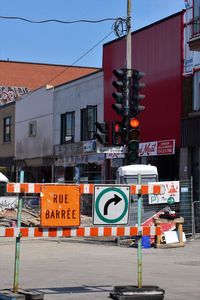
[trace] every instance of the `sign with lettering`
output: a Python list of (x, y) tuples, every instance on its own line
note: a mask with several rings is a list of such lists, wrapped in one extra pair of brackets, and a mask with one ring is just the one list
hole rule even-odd
[(123, 153), (106, 153), (106, 159), (110, 159), (123, 158), (125, 157), (125, 154)]
[(80, 226), (80, 195), (79, 186), (75, 185), (43, 185), (41, 193), (41, 226), (55, 227), (76, 226)]
[[(165, 203), (169, 205), (171, 205), (177, 202), (180, 202), (180, 185), (179, 181), (162, 181), (164, 182), (160, 182), (165, 188), (165, 192), (162, 194), (156, 194), (158, 195), (153, 194), (149, 194), (149, 204), (161, 204)], [(155, 183), (151, 183), (153, 184), (157, 184), (157, 182)]]
[(165, 140), (152, 142), (140, 143), (139, 146), (139, 156), (150, 156), (167, 155), (171, 155), (175, 153), (175, 140), (173, 139), (171, 140)]

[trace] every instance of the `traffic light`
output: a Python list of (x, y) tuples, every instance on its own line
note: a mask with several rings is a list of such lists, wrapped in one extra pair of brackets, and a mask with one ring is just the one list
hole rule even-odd
[(95, 135), (95, 136), (98, 142), (103, 145), (106, 146), (108, 146), (109, 142), (109, 126), (108, 121), (104, 122), (97, 122), (95, 123), (96, 127), (96, 131), (97, 129), (100, 133), (100, 135), (97, 131)]
[(127, 158), (128, 162), (132, 163), (136, 161), (138, 157), (139, 143), (139, 137), (140, 133), (139, 130), (139, 126), (140, 124), (138, 119), (136, 118), (131, 118), (129, 124), (128, 141), (128, 147)]
[(124, 133), (125, 135), (123, 123), (118, 121), (114, 121), (112, 124), (112, 145), (119, 146), (125, 145), (124, 144)]
[(140, 90), (145, 87), (145, 84), (140, 82), (141, 78), (146, 74), (137, 70), (132, 70), (131, 83), (131, 91), (129, 101), (129, 115), (130, 117), (134, 117), (138, 115), (139, 113), (145, 109), (145, 106), (141, 105), (140, 104), (140, 100), (144, 99), (146, 95), (140, 94)]
[(116, 91), (112, 93), (112, 97), (115, 99), (116, 103), (112, 104), (112, 108), (114, 109), (117, 114), (122, 115), (124, 114), (124, 107), (126, 95), (127, 76), (127, 69), (116, 69), (112, 71), (114, 72), (113, 73), (116, 78), (116, 80), (112, 82), (112, 84), (116, 89)]

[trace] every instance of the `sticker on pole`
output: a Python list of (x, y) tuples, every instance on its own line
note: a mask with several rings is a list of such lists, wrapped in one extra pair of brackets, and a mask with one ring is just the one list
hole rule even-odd
[(80, 197), (79, 186), (75, 185), (43, 185), (41, 193), (41, 226), (57, 227), (72, 226), (80, 226)]
[(93, 219), (93, 225), (116, 224), (127, 224), (128, 222), (129, 209), (130, 199), (130, 186), (94, 186), (94, 196)]

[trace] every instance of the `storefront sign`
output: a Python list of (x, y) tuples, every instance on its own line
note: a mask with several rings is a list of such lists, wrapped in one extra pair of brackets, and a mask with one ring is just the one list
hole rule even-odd
[(83, 155), (81, 156), (77, 156), (76, 159), (76, 164), (87, 164), (88, 162), (88, 156), (87, 155)]
[(125, 147), (121, 146), (122, 147), (97, 147), (97, 153), (116, 153), (120, 154), (125, 153)]
[(42, 185), (41, 200), (41, 226), (53, 226), (57, 227), (72, 226), (80, 226), (80, 197), (79, 186), (75, 185), (66, 186), (62, 185)]
[(164, 184), (165, 189), (165, 193), (160, 195), (160, 194), (157, 195), (153, 194), (149, 194), (149, 204), (158, 204), (165, 203), (169, 205), (171, 205), (175, 203), (176, 202), (180, 202), (180, 186), (179, 181), (167, 181), (163, 182), (161, 182), (163, 186)]
[(124, 153), (106, 153), (106, 159), (111, 159), (124, 158), (125, 154), (124, 156)]
[(90, 141), (85, 141), (83, 144), (83, 152), (92, 152), (96, 150), (96, 140), (88, 140)]
[(141, 143), (139, 145), (139, 156), (150, 156), (167, 155), (171, 155), (175, 153), (175, 139), (171, 139), (173, 140), (167, 140), (151, 142)]
[(88, 155), (88, 162), (93, 163), (100, 163), (104, 162), (105, 158), (105, 154), (101, 153), (97, 154), (94, 154)]

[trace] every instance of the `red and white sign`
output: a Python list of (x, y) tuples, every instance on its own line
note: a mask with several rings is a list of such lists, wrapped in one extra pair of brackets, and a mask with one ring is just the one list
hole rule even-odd
[(139, 146), (139, 156), (150, 156), (167, 155), (171, 155), (175, 153), (175, 139), (171, 139), (173, 140), (165, 140), (152, 142), (140, 143)]
[[(149, 194), (149, 204), (159, 204), (164, 203), (173, 204), (176, 202), (180, 202), (180, 182), (178, 181), (163, 181), (162, 184), (164, 187), (164, 191), (166, 191), (162, 194), (156, 194), (158, 195), (153, 194)], [(156, 183), (152, 183), (153, 186)], [(158, 184), (157, 181), (156, 184)]]

